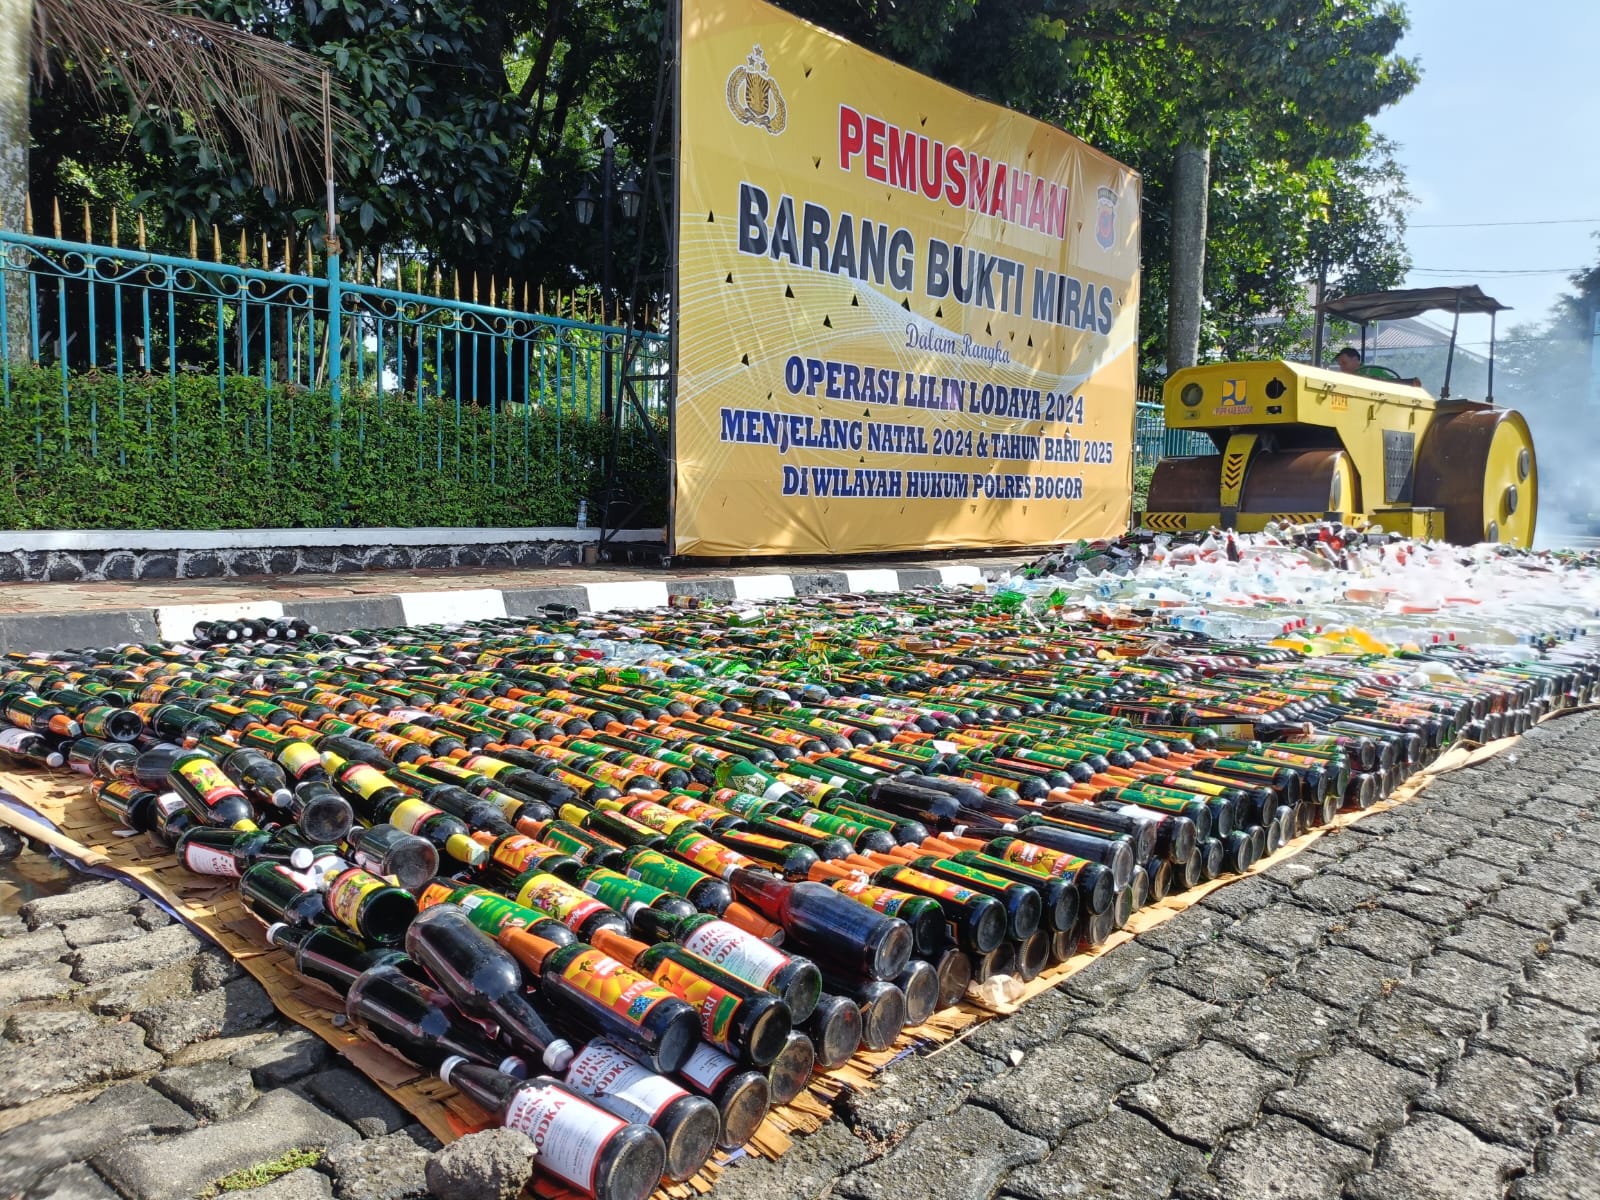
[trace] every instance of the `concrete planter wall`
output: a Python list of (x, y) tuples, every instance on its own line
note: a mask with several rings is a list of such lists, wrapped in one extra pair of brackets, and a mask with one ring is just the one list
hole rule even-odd
[[(0, 532), (0, 583), (153, 580), (275, 575), (331, 574), (362, 571), (467, 568), (518, 568), (580, 564), (585, 547), (598, 541), (597, 530), (568, 528), (459, 529), (449, 528), (399, 529), (395, 528), (201, 531), (74, 531)], [(660, 541), (660, 531), (626, 531), (618, 540)]]

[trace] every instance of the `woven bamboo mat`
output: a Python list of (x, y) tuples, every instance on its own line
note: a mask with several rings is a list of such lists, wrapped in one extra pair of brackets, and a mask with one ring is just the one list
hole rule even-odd
[[(484, 1115), (452, 1089), (345, 1027), (337, 995), (295, 973), (289, 955), (265, 942), (261, 925), (244, 908), (231, 881), (192, 874), (152, 838), (119, 830), (95, 805), (78, 777), (14, 770), (0, 772), (0, 787), (56, 828), (52, 829), (0, 804), (0, 820), (84, 867), (117, 876), (170, 906), (186, 924), (224, 949), (262, 984), (282, 1014), (321, 1037), (445, 1143), (484, 1126)], [(1012, 1012), (1117, 947), (1169, 919), (1241, 876), (1228, 876), (1147, 906), (1100, 946), (1055, 965), (1027, 984), (1019, 1002), (991, 1008), (966, 1002), (937, 1014), (925, 1025), (905, 1030), (894, 1047), (878, 1052), (862, 1051), (840, 1069), (815, 1075), (807, 1091), (790, 1104), (773, 1109), (748, 1145), (730, 1155), (719, 1152), (695, 1178), (656, 1193), (677, 1200), (710, 1191), (721, 1169), (734, 1158), (749, 1153), (776, 1160), (788, 1149), (794, 1137), (816, 1131), (832, 1114), (836, 1100), (846, 1089), (871, 1090), (884, 1067), (918, 1049), (949, 1043), (983, 1021)], [(1331, 825), (1297, 838), (1254, 866), (1248, 874), (1258, 874), (1298, 854), (1319, 837), (1411, 800), (1437, 776), (1503, 753), (1519, 739), (1507, 738), (1484, 746), (1453, 748), (1369, 810), (1340, 813)], [(540, 1186), (541, 1196), (561, 1196)]]

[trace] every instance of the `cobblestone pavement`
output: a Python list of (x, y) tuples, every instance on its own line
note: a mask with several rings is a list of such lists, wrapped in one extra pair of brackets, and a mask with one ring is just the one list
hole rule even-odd
[[(1275, 1200), (1582, 1200), (1600, 1196), (1600, 794), (1600, 713), (1560, 720), (1531, 732), (1512, 754), (1438, 780), (1417, 800), (1326, 837), (1272, 872), (1225, 888), (1024, 1007), (931, 1054), (900, 1061), (877, 1091), (844, 1097), (835, 1118), (776, 1162), (745, 1160), (729, 1169), (713, 1194), (719, 1200), (976, 1200), (1271, 1198)], [(272, 1178), (247, 1194), (259, 1200), (403, 1200), (428, 1194), (422, 1168), (433, 1139), (314, 1037), (283, 1026), (255, 982), (121, 884), (91, 882), (0, 920), (0, 1194), (35, 1200), (175, 1200)]]

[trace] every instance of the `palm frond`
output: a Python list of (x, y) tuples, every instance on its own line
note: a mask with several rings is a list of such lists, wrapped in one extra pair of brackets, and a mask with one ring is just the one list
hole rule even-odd
[[(285, 191), (322, 177), (323, 155), (322, 62), (314, 56), (280, 42), (190, 12), (174, 0), (35, 0), (33, 50), (36, 75), (48, 82), (63, 59), (80, 65), (85, 83), (104, 99), (125, 88), (139, 108), (160, 112), (168, 121), (185, 124), (223, 162), (241, 155), (259, 185)], [(331, 116), (336, 150), (349, 143), (354, 124), (342, 111), (336, 95)]]

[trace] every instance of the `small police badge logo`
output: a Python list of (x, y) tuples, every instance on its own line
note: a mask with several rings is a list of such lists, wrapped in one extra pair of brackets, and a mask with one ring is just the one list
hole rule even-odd
[(785, 130), (787, 123), (786, 103), (777, 83), (770, 75), (760, 46), (756, 45), (746, 60), (731, 72), (726, 85), (726, 98), (729, 109), (739, 122), (764, 128), (769, 134), (778, 135)]
[(1102, 185), (1098, 190), (1098, 209), (1096, 227), (1096, 241), (1103, 249), (1110, 250), (1114, 247), (1117, 229), (1117, 213), (1118, 195), (1114, 189)]

